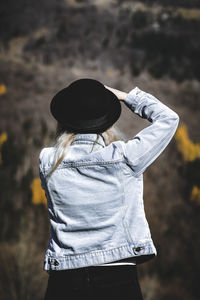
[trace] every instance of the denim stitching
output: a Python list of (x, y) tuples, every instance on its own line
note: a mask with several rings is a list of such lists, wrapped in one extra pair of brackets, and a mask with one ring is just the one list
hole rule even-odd
[[(119, 163), (116, 167), (117, 167), (118, 171), (117, 173), (119, 177), (119, 181), (123, 192), (122, 202), (124, 206), (125, 204), (125, 195), (124, 186), (123, 179), (121, 175), (122, 175), (121, 172), (121, 168), (119, 167)], [(121, 211), (122, 221), (122, 222), (125, 232), (126, 235), (130, 243), (134, 243), (131, 236), (129, 231), (125, 223), (126, 223), (124, 219), (125, 215), (125, 209), (123, 215)]]

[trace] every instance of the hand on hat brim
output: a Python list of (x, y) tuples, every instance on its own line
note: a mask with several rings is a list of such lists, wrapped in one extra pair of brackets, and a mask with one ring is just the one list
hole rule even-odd
[(118, 99), (122, 101), (126, 98), (127, 94), (127, 93), (124, 92), (116, 89), (114, 88), (112, 88), (108, 86), (104, 85), (105, 89), (106, 88), (116, 95)]

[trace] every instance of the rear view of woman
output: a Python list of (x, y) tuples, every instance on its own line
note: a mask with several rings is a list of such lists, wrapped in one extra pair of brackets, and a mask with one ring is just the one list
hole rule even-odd
[[(176, 131), (179, 121), (179, 115), (151, 94), (147, 93), (136, 87), (127, 93), (109, 87), (94, 79), (83, 78), (73, 82), (54, 96), (50, 105), (50, 110), (53, 116), (57, 121), (57, 136), (53, 146), (41, 149), (39, 160), (39, 171), (42, 187), (46, 193), (51, 229), (49, 243), (44, 260), (44, 270), (48, 271), (49, 278), (45, 296), (45, 300), (56, 299), (123, 299), (143, 299), (137, 275), (137, 265), (148, 261), (157, 255), (144, 210), (143, 199), (143, 174), (146, 169), (161, 153), (169, 143)], [(119, 119), (121, 112), (121, 103), (125, 104), (132, 112), (149, 121), (150, 125), (126, 142), (117, 137), (115, 133), (114, 123)]]

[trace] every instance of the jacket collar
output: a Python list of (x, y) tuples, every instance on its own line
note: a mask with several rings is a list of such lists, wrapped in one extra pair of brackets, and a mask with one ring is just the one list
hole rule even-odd
[[(77, 141), (79, 141), (78, 144), (81, 140), (82, 143), (89, 141), (93, 142), (97, 139), (96, 143), (104, 147), (105, 147), (105, 143), (103, 138), (100, 134), (94, 133), (79, 133), (75, 135), (71, 144), (76, 144)], [(98, 136), (98, 140), (97, 138)]]

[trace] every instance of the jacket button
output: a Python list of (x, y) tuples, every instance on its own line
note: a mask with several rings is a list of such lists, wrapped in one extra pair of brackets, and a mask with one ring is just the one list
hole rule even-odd
[(142, 250), (142, 247), (139, 247), (135, 248), (135, 251), (138, 252)]
[(59, 264), (59, 263), (56, 259), (54, 262), (54, 266), (58, 266)]
[(143, 247), (135, 247), (137, 248), (133, 248), (134, 253), (137, 254), (139, 253), (137, 252), (139, 252), (143, 249), (145, 248)]

